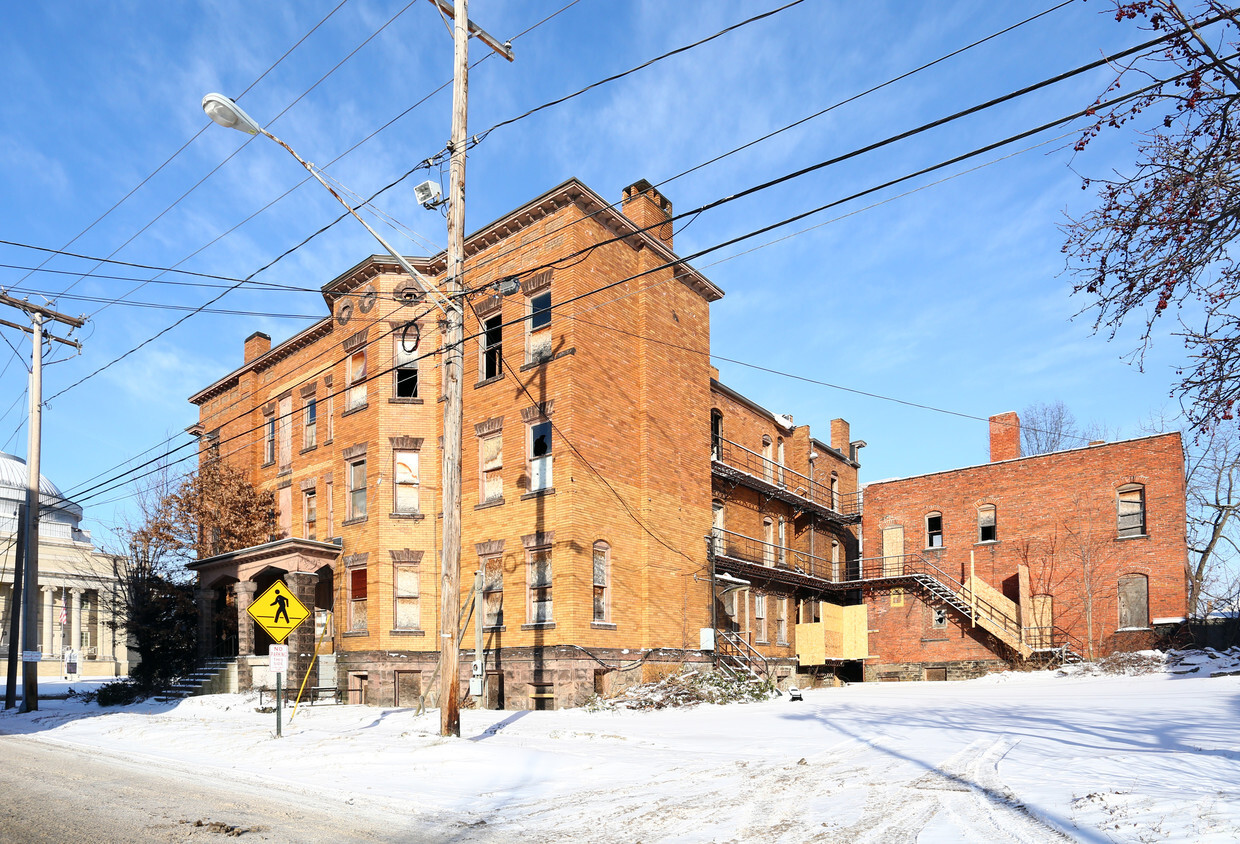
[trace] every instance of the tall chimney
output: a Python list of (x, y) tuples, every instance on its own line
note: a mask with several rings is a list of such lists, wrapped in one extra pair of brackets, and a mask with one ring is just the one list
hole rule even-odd
[(990, 462), (997, 462), (1022, 457), (1021, 448), (1020, 421), (1016, 412), (1007, 412), (990, 417), (989, 422), (990, 448)]
[(832, 448), (844, 454), (849, 454), (850, 434), (850, 426), (848, 422), (841, 418), (831, 419), (831, 443)]
[(622, 212), (633, 222), (664, 242), (670, 250), (673, 245), (673, 226), (669, 219), (673, 216), (672, 203), (646, 180), (642, 179), (623, 189)]
[(269, 352), (271, 348), (271, 340), (270, 336), (262, 332), (255, 332), (246, 338), (244, 346), (244, 363), (248, 363)]

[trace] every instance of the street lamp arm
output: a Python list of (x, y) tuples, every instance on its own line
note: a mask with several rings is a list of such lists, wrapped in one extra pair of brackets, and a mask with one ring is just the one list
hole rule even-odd
[(203, 98), (202, 107), (212, 121), (227, 128), (232, 128), (250, 135), (262, 134), (285, 149), (363, 225), (367, 230), (432, 299), (438, 308), (446, 313), (445, 303), (450, 307), (452, 302), (424, 276), (413, 268), (406, 259), (367, 223), (356, 211), (319, 173), (314, 165), (304, 159), (288, 144), (261, 126), (231, 99), (220, 94), (210, 93)]

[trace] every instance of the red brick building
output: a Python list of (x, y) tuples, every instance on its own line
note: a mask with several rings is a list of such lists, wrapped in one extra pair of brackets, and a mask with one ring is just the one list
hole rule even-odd
[(865, 679), (951, 679), (984, 673), (1017, 658), (1032, 659), (1067, 648), (1084, 657), (1146, 647), (1157, 641), (1156, 626), (1183, 621), (1186, 614), (1185, 484), (1180, 436), (1171, 433), (1021, 458), (1018, 415), (1009, 413), (991, 418), (991, 460), (990, 464), (871, 484), (865, 488), (864, 557), (850, 574), (864, 584), (871, 644)]

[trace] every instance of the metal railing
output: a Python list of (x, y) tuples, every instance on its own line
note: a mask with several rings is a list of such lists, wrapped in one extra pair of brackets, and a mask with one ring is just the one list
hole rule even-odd
[(1084, 652), (1082, 642), (1059, 626), (1043, 626), (1041, 627), (1025, 627), (1024, 632), (1025, 641), (1036, 656), (1057, 658), (1065, 662), (1069, 662), (1081, 659)]
[(770, 678), (769, 665), (765, 656), (747, 641), (745, 634), (721, 630), (717, 630), (716, 645), (717, 664), (726, 671), (734, 674), (738, 672), (750, 674), (759, 679)]
[(827, 580), (838, 581), (846, 565), (842, 560), (836, 563), (800, 550), (761, 540), (731, 531), (715, 528), (712, 532), (713, 549), (716, 556), (726, 557), (762, 566), (794, 571)]
[(822, 507), (843, 515), (859, 515), (861, 511), (861, 492), (846, 493), (832, 490), (830, 486), (793, 470), (771, 458), (766, 457), (743, 446), (723, 438), (715, 438), (712, 443), (712, 459), (773, 486), (780, 488)]
[(952, 595), (942, 594), (938, 596), (962, 611), (966, 611), (976, 621), (985, 621), (999, 628), (1010, 642), (1019, 642), (1021, 631), (1018, 620), (935, 565), (916, 553), (852, 560), (846, 564), (846, 582), (855, 582), (901, 578), (911, 578), (930, 588), (928, 581), (937, 583)]

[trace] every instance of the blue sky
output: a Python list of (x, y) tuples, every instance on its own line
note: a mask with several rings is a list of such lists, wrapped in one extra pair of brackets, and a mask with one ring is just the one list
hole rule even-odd
[[(7, 4), (0, 14), (0, 73), (7, 100), (0, 133), (0, 239), (143, 264), (244, 278), (337, 217), (339, 208), (281, 149), (210, 124), (199, 105), (207, 91), (238, 97), (250, 114), (354, 191), (367, 196), (443, 148), (449, 133), (450, 92), (447, 87), (376, 133), (451, 78), (451, 35), (430, 3), (404, 0), (309, 0), (294, 4), (220, 3)], [(1064, 128), (818, 215), (694, 261), (728, 295), (712, 307), (712, 345), (723, 382), (828, 438), (830, 418), (844, 416), (869, 447), (861, 453), (865, 481), (986, 461), (988, 415), (1060, 399), (1081, 419), (1130, 437), (1151, 412), (1179, 409), (1169, 394), (1182, 348), (1164, 326), (1142, 372), (1123, 360), (1136, 335), (1092, 336), (1063, 268), (1061, 223), (1093, 202), (1078, 175), (1103, 175), (1132, 161), (1132, 136), (1118, 132), (1074, 156)], [(637, 178), (656, 183), (1056, 5), (1044, 2), (806, 2), (493, 132), (470, 152), (466, 227), (472, 230), (571, 176), (613, 201)], [(55, 256), (32, 274), (47, 254), (0, 245), (0, 283), (66, 313), (90, 315), (81, 355), (46, 367), (44, 418), (43, 472), (85, 505), (90, 526), (104, 530), (131, 506), (126, 490), (93, 489), (96, 476), (168, 440), (178, 446), (196, 415), (186, 397), (240, 364), (244, 336), (262, 329), (278, 343), (326, 312), (317, 288), (379, 247), (359, 225), (346, 219), (255, 278), (300, 290), (242, 289), (211, 306), (247, 314), (200, 313), (97, 375), (91, 374), (186, 314), (150, 306), (198, 307), (220, 292), (185, 277)], [(1146, 39), (1132, 24), (1117, 24), (1105, 2), (1079, 0), (980, 46), (661, 187), (679, 213), (1068, 70)], [(767, 10), (780, 2), (578, 2), (536, 27), (568, 2), (473, 1), (470, 16), (501, 39), (514, 38), (515, 63), (488, 58), (470, 74), (470, 132), (476, 132)], [(1091, 103), (1112, 75), (1105, 68), (702, 214), (675, 234), (683, 256), (1071, 113)], [(24, 456), (27, 336), (1, 327), (0, 366), (0, 450)], [(375, 204), (422, 238), (392, 241), (408, 254), (426, 254), (445, 245), (444, 219), (413, 202), (417, 177), (384, 194)], [(926, 409), (767, 373), (743, 363), (933, 408)], [(137, 280), (81, 277), (85, 271)], [(472, 61), (488, 52), (474, 40)]]

